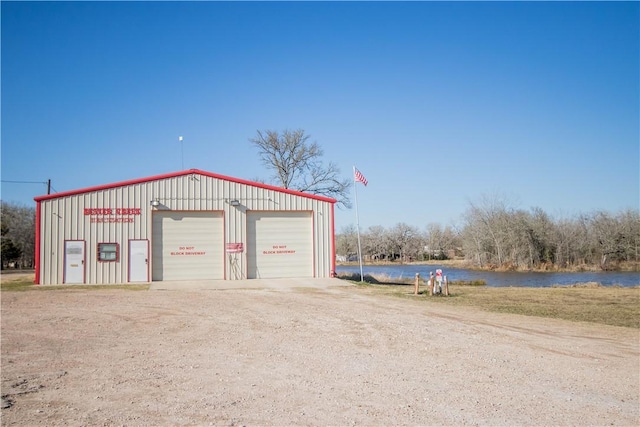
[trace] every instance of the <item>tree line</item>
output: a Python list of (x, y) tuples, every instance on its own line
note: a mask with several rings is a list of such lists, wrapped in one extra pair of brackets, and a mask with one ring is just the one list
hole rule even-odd
[[(624, 269), (637, 270), (640, 265), (640, 212), (631, 209), (615, 213), (600, 211), (578, 215), (570, 219), (555, 220), (538, 207), (527, 210), (513, 208), (503, 201), (485, 198), (481, 203), (471, 203), (463, 215), (461, 225), (457, 227), (428, 224), (424, 231), (405, 223), (399, 223), (392, 227), (372, 226), (360, 233), (363, 261), (397, 261), (402, 262), (462, 258), (478, 268), (513, 270), (599, 269), (607, 270)], [(336, 235), (336, 248), (340, 261), (357, 260), (357, 229), (351, 224)]]

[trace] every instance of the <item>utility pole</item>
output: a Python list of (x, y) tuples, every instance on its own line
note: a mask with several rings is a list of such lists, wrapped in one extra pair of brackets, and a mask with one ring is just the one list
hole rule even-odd
[(51, 194), (51, 179), (48, 179), (47, 186), (47, 193), (48, 195)]

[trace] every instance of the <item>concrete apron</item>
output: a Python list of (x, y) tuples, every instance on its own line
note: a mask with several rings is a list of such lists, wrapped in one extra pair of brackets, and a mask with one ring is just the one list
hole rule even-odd
[(278, 278), (276, 279), (255, 279), (233, 280), (211, 280), (159, 281), (151, 282), (149, 290), (222, 290), (245, 289), (273, 289), (312, 288), (322, 289), (331, 287), (342, 286), (354, 286), (347, 281), (335, 278)]

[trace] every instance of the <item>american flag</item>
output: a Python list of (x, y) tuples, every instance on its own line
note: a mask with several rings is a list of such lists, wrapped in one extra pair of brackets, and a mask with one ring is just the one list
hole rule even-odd
[(354, 167), (354, 178), (356, 182), (360, 182), (366, 186), (367, 186), (368, 182), (366, 178), (364, 176), (358, 169)]

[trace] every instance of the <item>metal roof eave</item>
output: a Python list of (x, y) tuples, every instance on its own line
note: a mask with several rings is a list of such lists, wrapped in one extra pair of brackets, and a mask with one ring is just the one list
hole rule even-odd
[(241, 184), (248, 185), (284, 193), (327, 202), (335, 204), (337, 200), (329, 197), (307, 193), (252, 181), (227, 176), (197, 169), (187, 170), (124, 181), (108, 184), (89, 187), (46, 195), (34, 197), (36, 202), (69, 196), (121, 187), (154, 181), (176, 177), (195, 174)]

